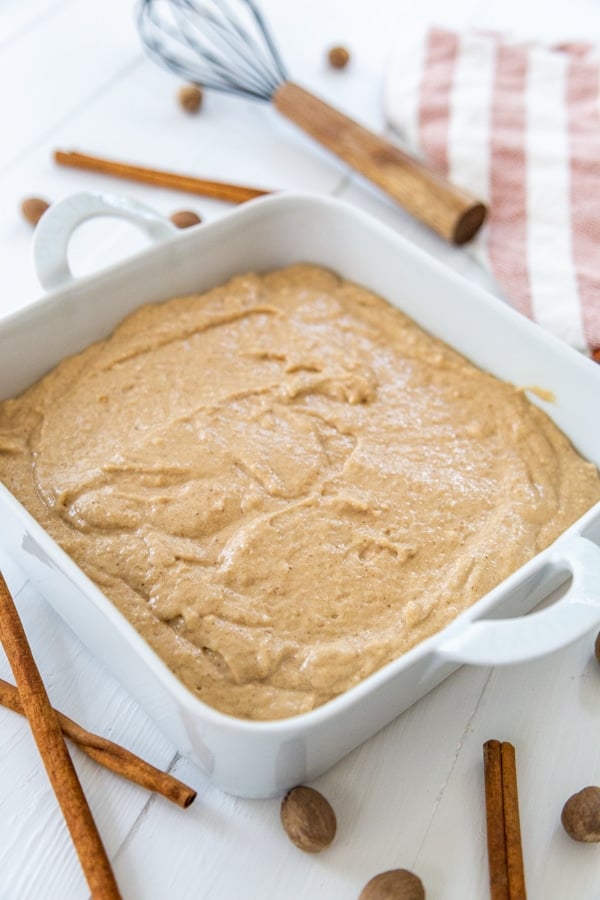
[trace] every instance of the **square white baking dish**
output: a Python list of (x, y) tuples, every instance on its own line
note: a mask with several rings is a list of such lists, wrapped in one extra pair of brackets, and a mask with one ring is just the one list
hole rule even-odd
[[(499, 301), (465, 282), (369, 216), (336, 200), (305, 195), (278, 195), (251, 202), (217, 221), (180, 233), (149, 209), (121, 198), (83, 193), (52, 206), (37, 226), (34, 251), (40, 281), (52, 291), (30, 306), (0, 322), (0, 399), (16, 395), (66, 356), (107, 335), (120, 320), (139, 305), (209, 288), (245, 271), (265, 271), (296, 262), (320, 263), (380, 294), (484, 369), (519, 386), (543, 389), (551, 403), (531, 393), (532, 400), (544, 408), (585, 457), (600, 466), (600, 419), (592, 414), (600, 394), (600, 367), (568, 348)], [(453, 623), (338, 698), (309, 713), (273, 722), (249, 722), (225, 715), (201, 703), (175, 677), (106, 598), (1, 484), (0, 517), (3, 545), (25, 565), (34, 584), (91, 650), (137, 699), (183, 754), (195, 762), (218, 787), (243, 797), (265, 797), (283, 793), (288, 787), (313, 779), (403, 711), (463, 663), (490, 665), (520, 662), (558, 649), (600, 624), (600, 503), (588, 512), (557, 541), (460, 616)], [(94, 276), (74, 280), (67, 262), (67, 244), (76, 225), (97, 215), (117, 215), (137, 223), (156, 243), (149, 249)], [(541, 611), (525, 615), (562, 583), (568, 583), (559, 600)]]

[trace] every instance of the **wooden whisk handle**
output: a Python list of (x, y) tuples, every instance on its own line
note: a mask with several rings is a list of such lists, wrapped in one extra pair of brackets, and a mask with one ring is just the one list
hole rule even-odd
[(484, 204), (468, 193), (452, 185), (444, 178), (394, 145), (365, 128), (301, 87), (287, 81), (277, 89), (272, 99), (277, 110), (324, 146), (390, 195), (414, 216), (448, 241), (457, 244), (463, 244), (474, 236), (485, 218), (486, 210)]

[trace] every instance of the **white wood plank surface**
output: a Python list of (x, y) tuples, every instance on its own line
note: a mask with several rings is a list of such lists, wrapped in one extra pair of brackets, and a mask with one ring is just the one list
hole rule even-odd
[[(121, 742), (197, 787), (200, 798), (185, 812), (105, 772), (74, 750), (75, 760), (125, 897), (134, 900), (228, 900), (232, 898), (353, 898), (377, 871), (400, 865), (421, 875), (430, 899), (475, 900), (488, 896), (481, 755), (483, 742), (490, 737), (512, 740), (517, 752), (526, 871), (530, 900), (598, 900), (600, 896), (599, 848), (578, 845), (566, 838), (558, 822), (563, 801), (582, 786), (600, 783), (600, 670), (592, 656), (592, 637), (546, 659), (504, 670), (463, 669), (315, 783), (331, 799), (340, 825), (335, 845), (318, 857), (305, 856), (288, 842), (279, 825), (279, 801), (244, 801), (221, 794), (173, 746), (61, 622), (27, 581), (26, 561), (3, 556), (0, 543), (0, 566), (12, 589), (53, 702), (89, 728)], [(55, 167), (50, 158), (55, 147), (70, 147), (135, 162), (268, 187), (302, 189), (335, 194), (373, 214), (466, 277), (497, 293), (496, 287), (465, 250), (448, 247), (266, 107), (208, 94), (200, 116), (185, 116), (173, 100), (179, 82), (143, 58), (133, 24), (133, 4), (117, 0), (1, 0), (0, 23), (0, 317), (32, 301), (39, 293), (30, 258), (31, 229), (19, 218), (18, 203), (26, 195), (39, 194), (53, 200), (79, 190), (108, 190), (136, 197), (166, 214), (177, 208), (194, 208), (206, 219), (227, 213), (228, 205)], [(422, 21), (500, 29), (552, 40), (583, 39), (600, 32), (600, 5), (593, 0), (574, 0), (561, 6), (509, 0), (500, 5), (477, 0), (423, 0), (416, 6), (404, 0), (304, 0), (260, 0), (293, 77), (373, 128), (382, 129), (381, 80), (387, 55), (402, 31)], [(0, 900), (80, 900), (88, 891), (24, 719), (0, 708)], [(71, 243), (73, 265), (80, 274), (138, 249), (143, 239), (127, 226), (105, 221), (84, 227)], [(331, 72), (323, 62), (327, 47), (344, 42), (352, 52), (352, 65), (344, 72)], [(0, 652), (0, 677), (10, 677), (7, 662)]]

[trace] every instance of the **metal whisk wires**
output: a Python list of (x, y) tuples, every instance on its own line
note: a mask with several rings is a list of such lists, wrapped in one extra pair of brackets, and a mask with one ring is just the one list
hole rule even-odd
[(268, 101), (280, 85), (288, 80), (284, 66), (261, 14), (251, 0), (140, 0), (137, 13), (138, 28), (144, 45), (152, 58), (185, 80), (227, 93)]

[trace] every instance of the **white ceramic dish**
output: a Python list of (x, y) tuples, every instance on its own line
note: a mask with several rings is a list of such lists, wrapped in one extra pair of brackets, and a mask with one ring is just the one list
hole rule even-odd
[[(593, 414), (600, 391), (600, 369), (493, 298), (471, 286), (365, 214), (335, 200), (306, 196), (283, 195), (254, 201), (215, 222), (184, 232), (175, 232), (171, 225), (145, 207), (112, 196), (77, 195), (52, 207), (37, 226), (34, 255), (41, 282), (52, 293), (0, 323), (0, 397), (16, 395), (64, 357), (108, 334), (119, 320), (141, 304), (211, 287), (244, 270), (267, 270), (302, 260), (325, 265), (381, 294), (483, 368), (517, 385), (541, 387), (555, 396), (551, 404), (537, 399), (585, 457), (600, 465), (600, 421)], [(520, 662), (558, 649), (600, 624), (600, 503), (586, 514), (556, 542), (460, 616), (452, 624), (343, 695), (309, 713), (276, 722), (246, 722), (214, 711), (190, 694), (104, 596), (0, 484), (0, 518), (3, 544), (26, 564), (32, 581), (92, 651), (138, 700), (184, 755), (191, 758), (220, 788), (243, 797), (281, 795), (288, 787), (314, 778), (420, 698), (462, 663), (493, 665)], [(157, 244), (150, 249), (99, 274), (74, 280), (67, 262), (67, 244), (76, 225), (96, 215), (119, 215), (139, 224)], [(552, 606), (528, 616), (524, 615), (570, 577), (570, 585)]]

